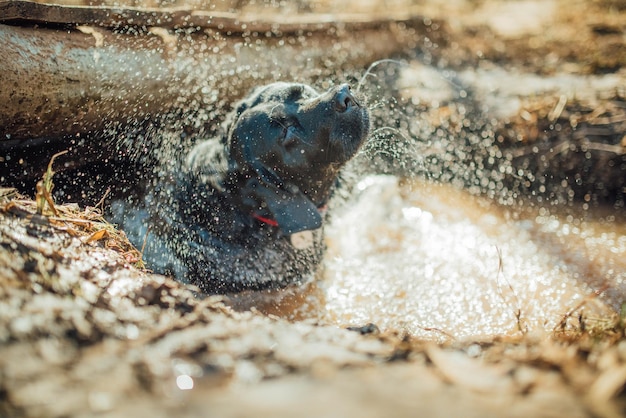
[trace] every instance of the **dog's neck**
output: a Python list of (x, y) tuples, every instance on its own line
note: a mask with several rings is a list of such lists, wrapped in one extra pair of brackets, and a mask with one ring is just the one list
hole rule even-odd
[[(276, 227), (288, 235), (294, 231), (308, 229), (318, 229), (321, 225), (321, 220), (331, 194), (331, 187), (324, 188), (323, 193), (316, 193), (316, 199), (312, 200), (293, 183), (269, 184), (253, 170), (230, 172), (223, 184), (223, 194), (237, 211), (244, 217), (251, 219), (258, 225)], [(320, 215), (313, 215), (315, 211)]]
[[(208, 229), (219, 228), (215, 220), (219, 218), (221, 223), (225, 221), (233, 224), (240, 224), (242, 234), (247, 227), (274, 226), (286, 234), (308, 229), (316, 229), (321, 226), (322, 218), (318, 211), (327, 204), (336, 181), (338, 167), (308, 167), (309, 174), (290, 175), (272, 170), (255, 162), (226, 165), (225, 148), (220, 146), (210, 146), (203, 144), (200, 152), (196, 152), (188, 161), (187, 173), (182, 173), (185, 179), (182, 183), (191, 189), (184, 196), (196, 196), (191, 203), (187, 197), (185, 204), (197, 223), (202, 224)], [(220, 207), (220, 215), (205, 213), (206, 208), (209, 204), (213, 207)]]
[[(338, 174), (338, 170), (327, 174), (323, 180), (316, 180), (306, 177), (293, 177), (285, 176), (285, 180), (278, 185), (274, 184), (268, 185), (266, 181), (262, 178), (252, 169), (230, 171), (225, 177), (223, 183), (224, 189), (234, 196), (242, 192), (246, 194), (246, 188), (249, 187), (251, 181), (256, 181), (260, 187), (265, 186), (275, 188), (277, 192), (281, 190), (289, 191), (293, 193), (300, 192), (308, 198), (311, 202), (317, 206), (324, 206), (328, 201), (332, 193)], [(263, 203), (261, 200), (256, 203)]]

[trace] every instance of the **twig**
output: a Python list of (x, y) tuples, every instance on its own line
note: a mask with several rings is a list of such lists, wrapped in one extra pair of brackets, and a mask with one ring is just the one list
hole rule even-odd
[(100, 208), (100, 210), (103, 210), (104, 201), (111, 191), (111, 189), (112, 188), (108, 187), (105, 192), (101, 199), (96, 203), (95, 208)]
[(567, 102), (567, 98), (565, 95), (561, 95), (556, 105), (549, 114), (547, 119), (551, 122), (552, 122), (556, 121), (561, 115), (565, 107)]
[[(528, 327), (523, 325), (524, 321), (522, 314), (521, 304), (520, 303), (516, 293), (509, 281), (504, 278), (503, 279), (510, 291), (512, 295), (513, 301), (517, 306), (513, 314), (516, 319), (517, 328), (522, 334), (526, 334), (528, 331)], [(496, 282), (497, 290), (499, 295), (502, 299), (505, 304), (508, 302), (502, 291), (500, 284), (500, 277), (503, 272), (503, 263), (502, 254), (500, 248), (496, 245), (496, 250), (498, 254), (498, 269), (496, 278)]]

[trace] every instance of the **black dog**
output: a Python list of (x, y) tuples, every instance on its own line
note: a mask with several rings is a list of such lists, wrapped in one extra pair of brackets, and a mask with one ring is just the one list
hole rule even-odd
[[(147, 211), (138, 215), (142, 223), (148, 215), (151, 226), (144, 255), (149, 267), (160, 273), (173, 273), (180, 279), (195, 284), (208, 293), (276, 288), (308, 280), (320, 262), (323, 253), (322, 228), (324, 213), (338, 179), (340, 169), (353, 157), (368, 135), (369, 119), (367, 109), (358, 102), (346, 84), (322, 94), (303, 84), (276, 83), (258, 89), (240, 103), (225, 122), (223, 137), (201, 142), (190, 151), (183, 168), (172, 176), (171, 180), (148, 195), (146, 202)], [(131, 222), (127, 219), (129, 234), (137, 246), (141, 246), (145, 234), (141, 231), (132, 232)]]

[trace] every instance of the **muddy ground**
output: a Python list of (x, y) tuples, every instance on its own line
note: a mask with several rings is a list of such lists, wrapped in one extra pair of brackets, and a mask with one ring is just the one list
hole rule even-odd
[(623, 318), (610, 314), (584, 331), (566, 326), (570, 316), (564, 315), (562, 326), (551, 332), (436, 344), (394, 331), (379, 332), (375, 326), (366, 324), (358, 329), (343, 329), (310, 321), (292, 322), (254, 310), (236, 312), (226, 306), (229, 301), (220, 297), (197, 298), (193, 290), (167, 278), (142, 271), (138, 254), (99, 215), (98, 209), (57, 205), (58, 216), (36, 216), (35, 202), (22, 199), (6, 188), (2, 198), (0, 258), (2, 262), (1, 326), (2, 416), (285, 416), (414, 416), (421, 413), (430, 416), (620, 416), (624, 406), (619, 394), (626, 377), (626, 349)]
[[(47, 205), (42, 216), (35, 213), (37, 204), (8, 189), (0, 191), (0, 416), (9, 416), (329, 416), (581, 416), (619, 417), (625, 413), (626, 353), (624, 312), (616, 306), (602, 317), (589, 318), (582, 308), (608, 289), (599, 288), (564, 316), (556, 328), (529, 332), (521, 321), (515, 334), (458, 340), (449, 335), (442, 343), (418, 338), (400, 330), (383, 330), (367, 324), (350, 330), (314, 320), (292, 321), (253, 308), (235, 312), (226, 297), (199, 298), (194, 289), (144, 270), (140, 255), (100, 214), (100, 209), (57, 203), (55, 214)], [(615, 0), (598, 1), (456, 1), (443, 4), (413, 3), (414, 12), (445, 21), (445, 42), (430, 49), (438, 66), (479, 71), (502, 67), (514, 74), (532, 74), (544, 79), (564, 72), (578, 76), (594, 76), (610, 82), (585, 89), (586, 96), (574, 100), (549, 91), (520, 100), (512, 111), (492, 106), (495, 127), (523, 160), (520, 184), (501, 183), (500, 188), (516, 188), (516, 193), (550, 192), (550, 182), (523, 187), (529, 173), (582, 171), (578, 153), (572, 152), (568, 158), (540, 158), (550, 152), (526, 152), (552, 145), (581, 146), (568, 131), (582, 123), (598, 134), (589, 143), (589, 134), (581, 140), (595, 165), (585, 167), (602, 178), (603, 188), (584, 188), (599, 182), (591, 179), (578, 189), (565, 188), (565, 196), (588, 203), (609, 197), (612, 205), (623, 206), (624, 176), (617, 163), (623, 160), (626, 138), (623, 82), (626, 78), (626, 2)], [(450, 129), (458, 108), (424, 106), (420, 108), (435, 127)], [(483, 193), (500, 202), (505, 195), (487, 191)]]

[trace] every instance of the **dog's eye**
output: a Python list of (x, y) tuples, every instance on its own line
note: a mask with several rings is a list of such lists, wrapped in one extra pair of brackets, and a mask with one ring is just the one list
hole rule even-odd
[(270, 126), (273, 127), (280, 127), (284, 128), (285, 126), (285, 121), (279, 118), (276, 118), (274, 117), (270, 119)]
[(282, 145), (286, 148), (288, 149), (297, 144), (298, 137), (295, 126), (289, 126), (285, 129), (282, 141)]
[(290, 126), (287, 120), (285, 119), (273, 118), (271, 119), (270, 120), (270, 126), (275, 129), (279, 129), (282, 131), (280, 135), (285, 136)]
[(274, 116), (269, 119), (271, 128), (280, 128), (286, 131), (289, 127), (293, 125), (293, 123), (289, 117), (277, 115), (275, 116)]

